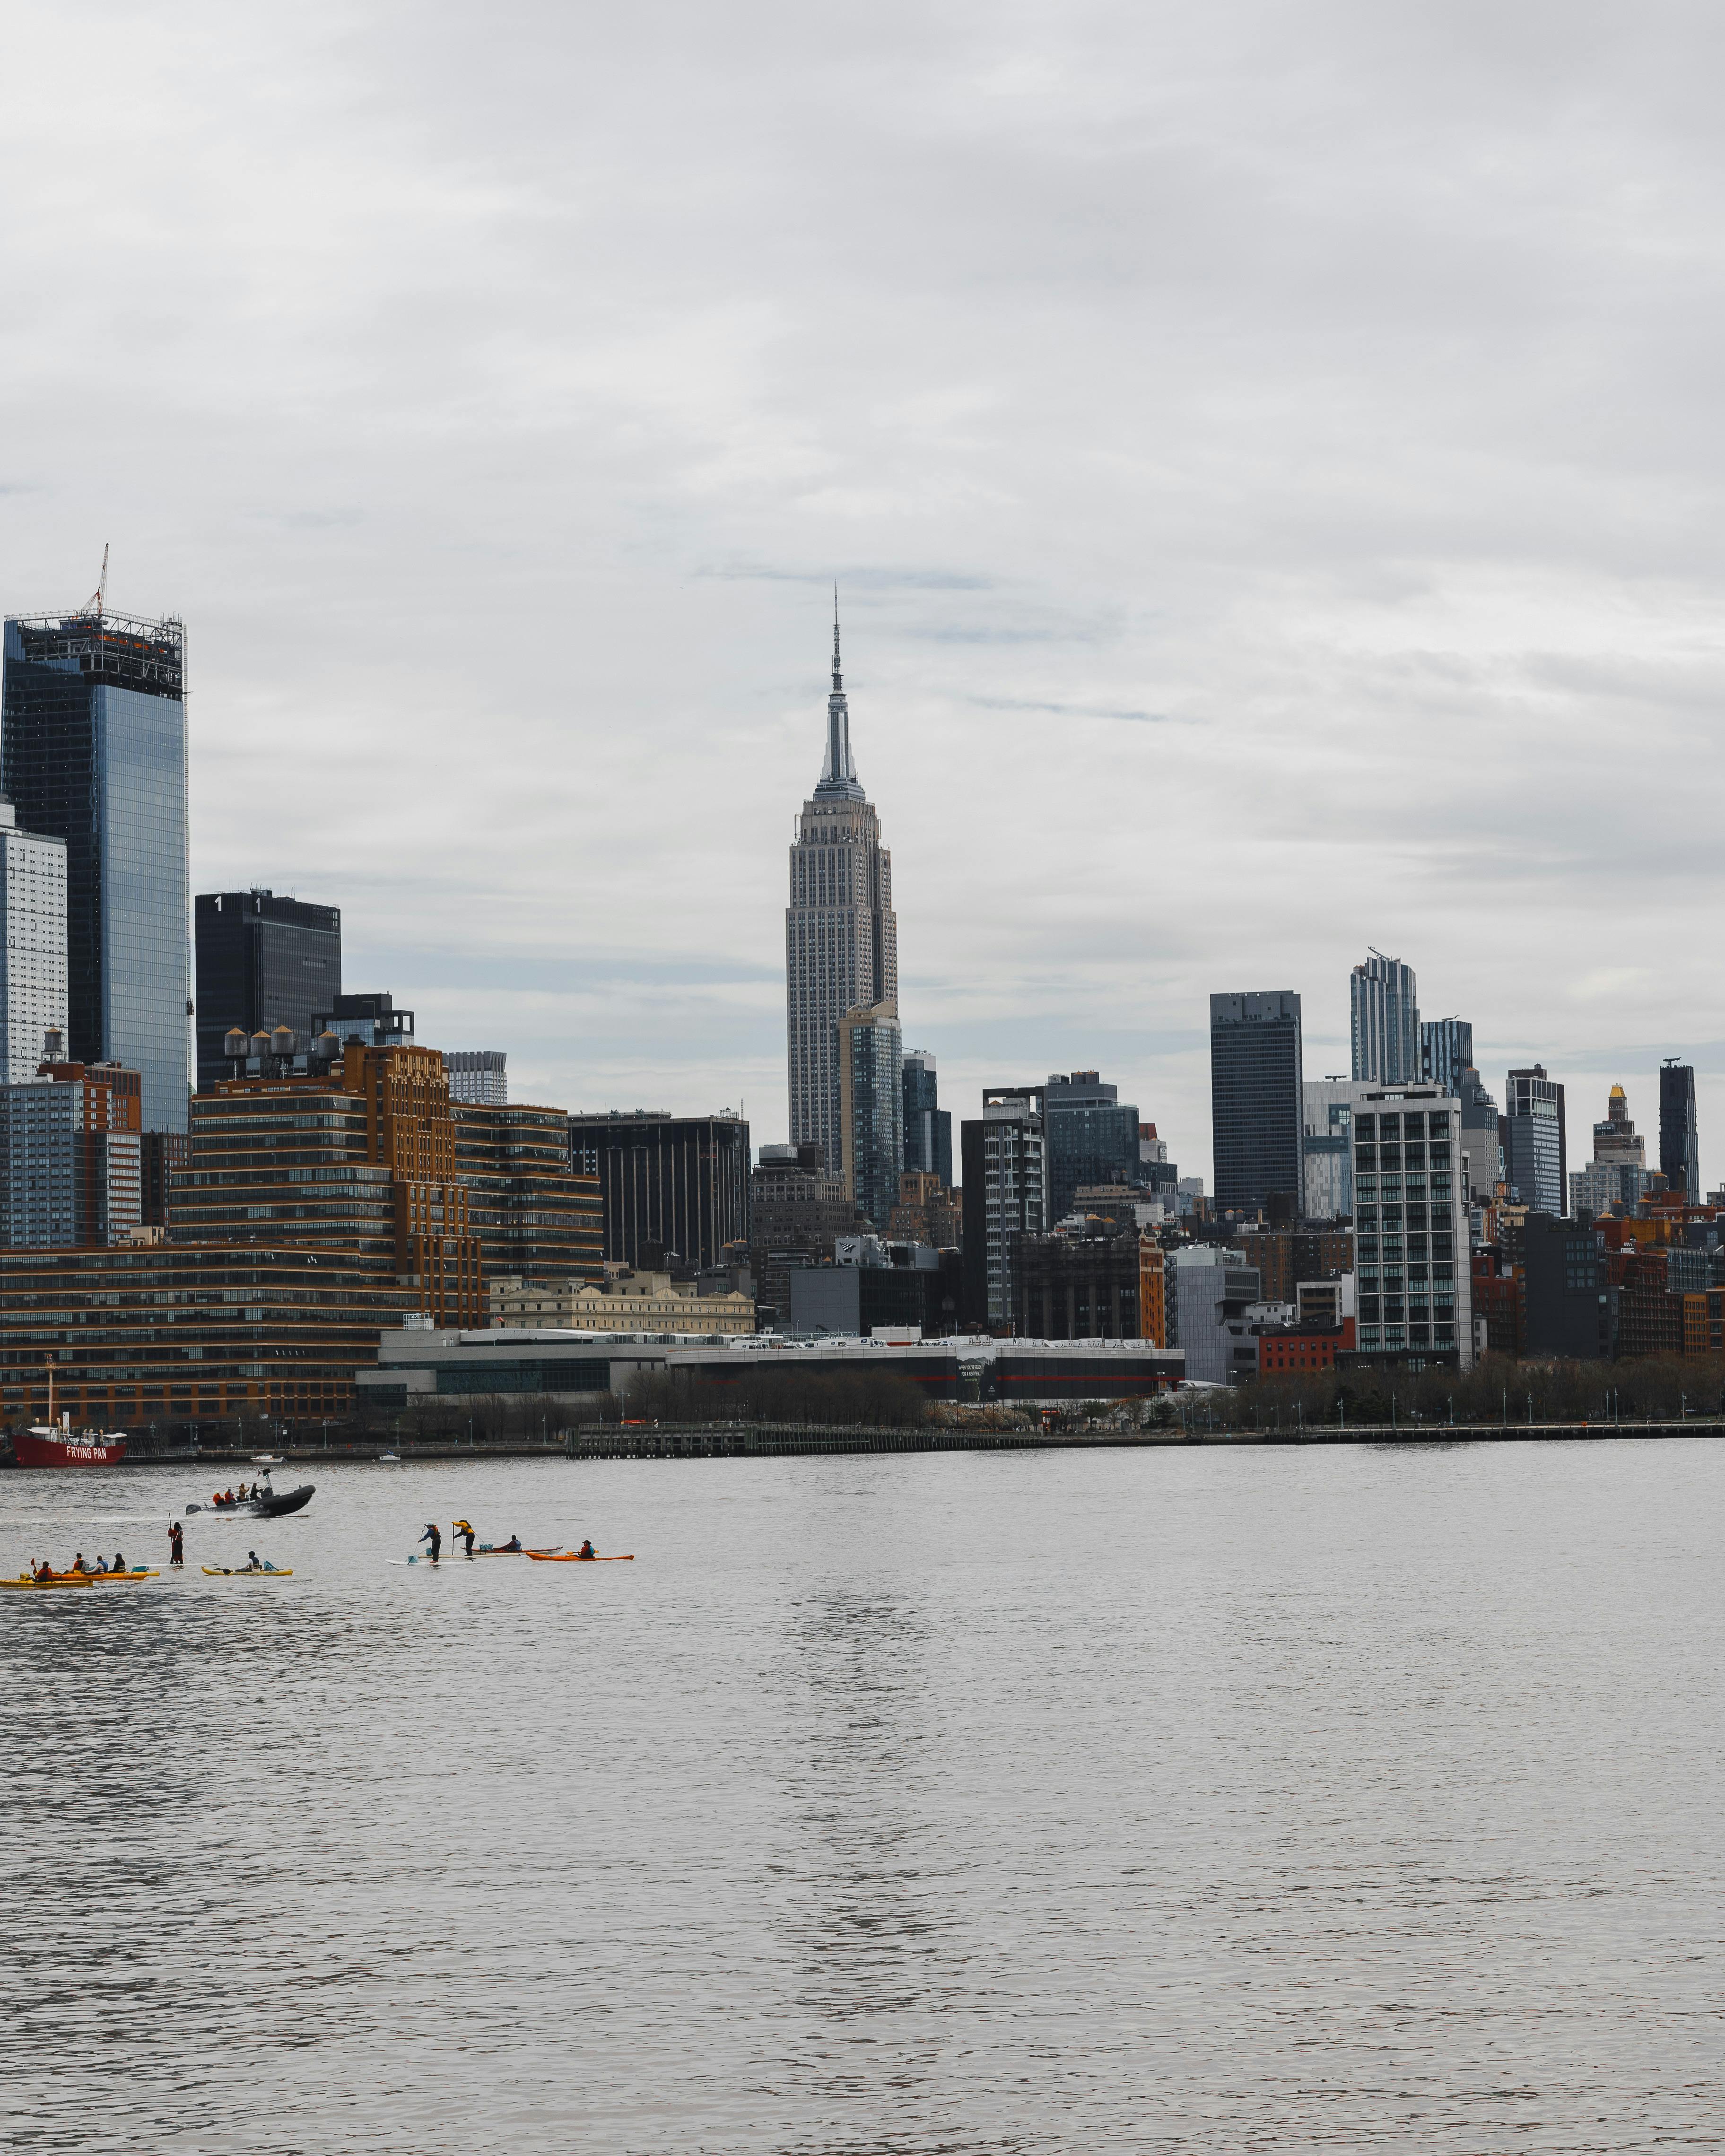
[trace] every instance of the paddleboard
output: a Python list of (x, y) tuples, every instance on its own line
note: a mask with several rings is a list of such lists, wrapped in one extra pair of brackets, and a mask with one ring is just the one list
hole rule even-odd
[(200, 1568), (205, 1576), (239, 1577), (264, 1579), (281, 1578), (293, 1576), (292, 1568), (276, 1568), (271, 1571), (254, 1570), (249, 1568), (214, 1568), (205, 1565)]

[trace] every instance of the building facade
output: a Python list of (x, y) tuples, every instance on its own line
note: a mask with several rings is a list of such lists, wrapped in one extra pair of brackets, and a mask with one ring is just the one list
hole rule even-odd
[(567, 1113), (560, 1109), (528, 1105), (482, 1103), (451, 1098), (449, 1109), (454, 1129), (454, 1173), (466, 1194), (468, 1228), (480, 1245), (485, 1278), (511, 1276), (529, 1285), (550, 1279), (598, 1282), (603, 1271), (603, 1204), (597, 1176), (572, 1168)]
[(1474, 1065), (1471, 1023), (1453, 1017), (1420, 1023), (1420, 1082), (1435, 1086), (1445, 1093), (1459, 1095), (1461, 1075)]
[(191, 999), (183, 624), (172, 619), (155, 623), (106, 612), (98, 602), (81, 612), (6, 620), (0, 701), (0, 790), (14, 803), (18, 826), (65, 843), (68, 1055), (80, 1063), (116, 1062), (140, 1073), (144, 1128), (184, 1132), (189, 1111)]
[(879, 820), (858, 779), (851, 753), (836, 617), (825, 754), (819, 781), (800, 814), (790, 855), (790, 901), (786, 916), (787, 1008), (790, 1137), (793, 1143), (817, 1142), (834, 1168), (845, 1152), (839, 1026), (849, 1011), (886, 1005), (896, 1009), (898, 992), (896, 916), (892, 909), (890, 853), (881, 845)]
[(239, 1416), (309, 1420), (346, 1413), (353, 1403), (356, 1373), (376, 1361), (381, 1334), (416, 1305), (416, 1291), (397, 1282), (391, 1252), (362, 1253), (349, 1245), (193, 1245), (169, 1241), (99, 1250), (0, 1250), (0, 1419), (12, 1424), (46, 1419), (49, 1366), (54, 1367), (55, 1409), (104, 1428), (193, 1424)]
[(444, 1051), (443, 1060), (449, 1079), (451, 1101), (492, 1106), (507, 1105), (506, 1052), (497, 1050)]
[(860, 1224), (855, 1201), (848, 1196), (843, 1178), (827, 1167), (822, 1147), (812, 1141), (800, 1145), (764, 1145), (750, 1180), (748, 1251), (761, 1307), (761, 1323), (782, 1326), (788, 1322), (792, 1271), (832, 1261), (839, 1238), (855, 1234)]
[(28, 1083), (0, 1085), (0, 1240), (11, 1248), (97, 1248), (126, 1241), (143, 1222), (140, 1075), (116, 1066), (47, 1063)]
[(906, 1051), (903, 1058), (904, 1170), (937, 1176), (950, 1188), (952, 1183), (952, 1116), (939, 1108), (936, 1058), (926, 1050)]
[(961, 1125), (965, 1318), (983, 1330), (1009, 1331), (1014, 1322), (1017, 1299), (1014, 1253), (1018, 1236), (1043, 1232), (1048, 1224), (1041, 1086), (985, 1090), (982, 1118)]
[(1471, 1366), (1473, 1339), (1466, 1213), (1459, 1199), (1460, 1102), (1431, 1087), (1385, 1088), (1363, 1097), (1353, 1114), (1358, 1342), (1362, 1354)]
[(873, 1229), (883, 1232), (896, 1199), (904, 1150), (902, 1046), (896, 1006), (881, 1004), (847, 1013), (838, 1027), (840, 1086), (841, 1173), (849, 1192)]
[(1301, 998), (1291, 991), (1214, 994), (1209, 998), (1215, 1204), (1218, 1213), (1257, 1214), (1279, 1196), (1297, 1214), (1303, 1200), (1303, 1086)]
[(717, 1266), (727, 1245), (749, 1240), (751, 1139), (748, 1123), (728, 1111), (706, 1116), (675, 1116), (665, 1112), (641, 1110), (572, 1114), (568, 1120), (569, 1145), (577, 1170), (598, 1176), (602, 1201), (604, 1259), (637, 1269), (659, 1270), (675, 1257), (695, 1270)]
[(496, 1327), (567, 1329), (600, 1332), (641, 1332), (724, 1337), (752, 1334), (757, 1326), (753, 1299), (737, 1291), (705, 1295), (661, 1272), (638, 1273), (614, 1270), (602, 1279), (529, 1281), (506, 1276), (492, 1279), (487, 1292), (490, 1325)]
[(251, 1035), (286, 1024), (309, 1041), (317, 1014), (332, 1010), (341, 993), (341, 925), (340, 908), (309, 904), (255, 887), (245, 891), (199, 894), (194, 902), (197, 1081), (200, 1090), (229, 1075), (225, 1037), (236, 1028)]
[(1660, 1167), (1671, 1192), (1682, 1191), (1692, 1202), (1699, 1201), (1702, 1189), (1699, 1166), (1695, 1071), (1693, 1068), (1672, 1060), (1666, 1060), (1660, 1071)]
[(1078, 1188), (1112, 1183), (1138, 1184), (1143, 1181), (1137, 1108), (1119, 1103), (1117, 1086), (1101, 1081), (1096, 1070), (1050, 1075), (1044, 1090), (1045, 1143), (1049, 1191), (1048, 1207), (1050, 1223), (1057, 1224), (1072, 1211)]
[(0, 950), (0, 1084), (28, 1082), (49, 1052), (48, 1036), (52, 1031), (64, 1040), (68, 1029), (66, 847), (63, 839), (20, 829), (13, 803), (0, 798), (0, 915), (3, 915), (4, 942)]
[(1605, 1119), (1593, 1125), (1593, 1158), (1587, 1167), (1571, 1173), (1569, 1178), (1570, 1212), (1573, 1217), (1584, 1210), (1597, 1218), (1616, 1209), (1632, 1209), (1640, 1201), (1646, 1179), (1645, 1142), (1629, 1116), (1626, 1092), (1620, 1083), (1610, 1088)]
[(1019, 1235), (1014, 1254), (1015, 1332), (1019, 1337), (1049, 1340), (1118, 1339), (1142, 1337), (1142, 1283), (1137, 1230), (1133, 1228), (1079, 1233), (1054, 1231)]
[(1496, 1101), (1485, 1086), (1477, 1070), (1471, 1067), (1462, 1071), (1457, 1091), (1460, 1101), (1461, 1137), (1469, 1202), (1478, 1205), (1491, 1202), (1498, 1183), (1505, 1179), (1502, 1138), (1502, 1120)]
[(1353, 969), (1349, 980), (1353, 1078), (1389, 1086), (1421, 1081), (1422, 1043), (1414, 970), (1403, 962), (1372, 951), (1366, 961)]
[(1351, 1216), (1353, 1207), (1351, 1118), (1354, 1101), (1371, 1088), (1368, 1082), (1331, 1077), (1302, 1082), (1304, 1203), (1303, 1216), (1312, 1221), (1331, 1220)]
[(1537, 1065), (1508, 1071), (1503, 1126), (1505, 1178), (1523, 1206), (1560, 1217), (1564, 1214), (1568, 1199), (1564, 1103), (1564, 1090), (1561, 1083), (1551, 1081), (1543, 1065)]
[(173, 1179), (169, 1235), (177, 1243), (300, 1246), (334, 1259), (343, 1252), (388, 1265), (388, 1276), (433, 1322), (472, 1326), (485, 1319), (483, 1244), (469, 1223), (469, 1194), (457, 1176), (456, 1130), (439, 1055), (418, 1047), (375, 1049), (350, 1043), (338, 1057), (282, 1058), (253, 1077), (221, 1081), (193, 1101), (191, 1167)]
[(963, 1245), (961, 1202), (957, 1195), (937, 1173), (908, 1169), (899, 1179), (898, 1193), (887, 1227), (888, 1238), (895, 1241), (921, 1243), (939, 1250), (957, 1250)]

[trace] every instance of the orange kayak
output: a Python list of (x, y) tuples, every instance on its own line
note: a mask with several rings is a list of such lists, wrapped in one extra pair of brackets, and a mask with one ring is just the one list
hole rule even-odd
[(536, 1551), (528, 1551), (527, 1554), (537, 1562), (566, 1563), (630, 1562), (634, 1561), (634, 1553), (616, 1556), (583, 1558), (578, 1553), (545, 1553)]

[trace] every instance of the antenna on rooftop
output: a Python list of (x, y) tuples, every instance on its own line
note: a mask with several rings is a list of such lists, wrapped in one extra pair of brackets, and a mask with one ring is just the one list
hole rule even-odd
[(87, 603), (87, 610), (94, 613), (99, 621), (105, 611), (110, 547), (108, 542), (105, 542), (102, 565), (97, 589)]

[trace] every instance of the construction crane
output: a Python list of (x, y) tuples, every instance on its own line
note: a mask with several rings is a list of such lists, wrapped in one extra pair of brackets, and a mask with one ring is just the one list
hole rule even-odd
[(109, 542), (105, 542), (103, 559), (98, 588), (86, 605), (85, 613), (93, 613), (98, 620), (101, 619), (105, 611), (109, 558)]

